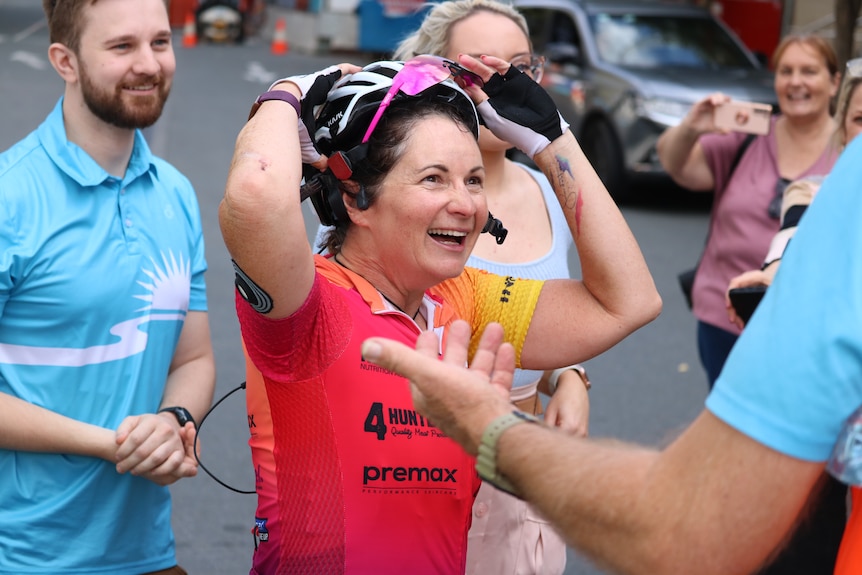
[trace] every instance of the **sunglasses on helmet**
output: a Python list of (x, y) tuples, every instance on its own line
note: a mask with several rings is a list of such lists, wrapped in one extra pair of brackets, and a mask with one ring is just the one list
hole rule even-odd
[(481, 77), (452, 61), (438, 56), (430, 55), (419, 55), (405, 62), (402, 69), (393, 77), (392, 85), (380, 104), (361, 142), (367, 142), (375, 129), (383, 113), (397, 93), (401, 92), (411, 96), (416, 96), (431, 87), (451, 78), (461, 81), (463, 85), (468, 87), (474, 85), (483, 87), (484, 83)]
[(329, 159), (328, 165), (333, 174), (340, 180), (350, 179), (352, 172), (352, 161), (359, 161), (364, 158), (364, 145), (368, 142), (383, 114), (394, 98), (400, 92), (410, 96), (415, 96), (451, 78), (461, 85), (467, 87), (471, 86), (484, 87), (484, 81), (480, 76), (453, 61), (435, 55), (420, 55), (404, 62), (403, 67), (393, 77), (391, 86), (382, 100), (370, 122), (361, 143), (349, 152), (336, 152)]

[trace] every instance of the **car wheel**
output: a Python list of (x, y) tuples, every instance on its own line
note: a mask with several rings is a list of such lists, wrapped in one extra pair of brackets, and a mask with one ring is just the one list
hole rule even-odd
[(595, 120), (588, 123), (584, 128), (580, 142), (585, 154), (614, 200), (618, 203), (628, 200), (632, 195), (624, 163), (620, 144), (610, 125), (605, 120)]

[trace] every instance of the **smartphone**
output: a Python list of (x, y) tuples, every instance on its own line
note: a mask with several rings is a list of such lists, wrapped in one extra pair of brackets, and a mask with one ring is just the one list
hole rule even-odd
[(714, 121), (716, 128), (759, 135), (769, 134), (772, 106), (768, 104), (731, 100), (714, 108)]
[(744, 323), (748, 323), (757, 306), (765, 293), (767, 286), (755, 286), (736, 288), (729, 290), (729, 298), (738, 316), (742, 319)]

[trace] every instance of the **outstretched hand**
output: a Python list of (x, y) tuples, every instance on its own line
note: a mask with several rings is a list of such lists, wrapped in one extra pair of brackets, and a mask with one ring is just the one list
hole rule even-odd
[(469, 369), (467, 363), (470, 328), (467, 322), (458, 319), (449, 329), (446, 347), (442, 361), (438, 359), (439, 342), (433, 331), (423, 332), (418, 338), (415, 350), (396, 341), (377, 337), (366, 340), (361, 347), (364, 359), (409, 379), (415, 408), (470, 453), (475, 455), (484, 429), (496, 417), (513, 410), (508, 398), (514, 372), (515, 349), (508, 343), (503, 343), (503, 327), (493, 322), (486, 327)]

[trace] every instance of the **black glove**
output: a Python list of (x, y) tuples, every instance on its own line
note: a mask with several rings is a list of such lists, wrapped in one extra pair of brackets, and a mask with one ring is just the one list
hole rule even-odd
[(532, 158), (565, 132), (569, 127), (558, 111), (553, 101), (546, 91), (528, 76), (511, 65), (506, 75), (495, 74), (486, 82), (483, 89), (489, 98), (477, 107), (485, 124), (497, 137), (509, 142)]
[(302, 93), (301, 102), (301, 113), (299, 127), (299, 137), (302, 154), (302, 162), (310, 164), (319, 160), (321, 155), (309, 133), (309, 129), (313, 130), (315, 123), (315, 110), (317, 106), (325, 103), (329, 92), (342, 75), (341, 70), (338, 66), (333, 65), (316, 73), (282, 78), (273, 83), (272, 86), (284, 81), (288, 81), (297, 85)]

